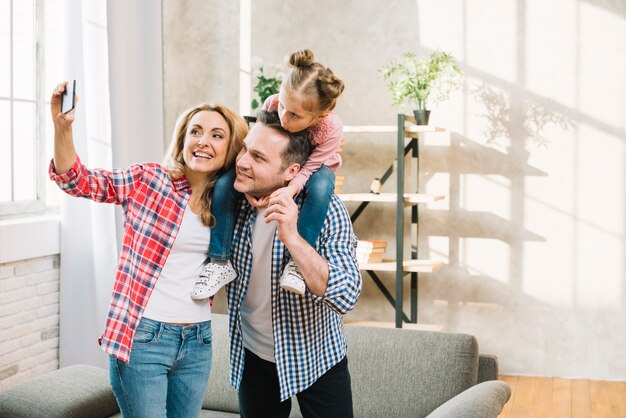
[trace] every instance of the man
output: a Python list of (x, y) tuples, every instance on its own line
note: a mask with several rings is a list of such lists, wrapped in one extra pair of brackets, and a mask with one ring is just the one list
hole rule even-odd
[[(341, 316), (354, 308), (361, 291), (362, 282), (355, 255), (356, 240), (348, 213), (336, 196), (332, 197), (327, 214), (327, 219), (314, 249), (297, 232), (298, 204), (302, 199), (263, 198), (287, 184), (297, 173), (309, 154), (310, 148), (307, 132), (292, 134), (281, 128), (277, 112), (261, 112), (246, 138), (236, 165), (237, 174), (234, 187), (245, 195), (235, 227), (232, 258), (239, 277), (227, 287), (231, 344), (231, 382), (239, 391), (241, 417), (288, 417), (291, 407), (291, 396), (297, 395), (303, 417), (352, 417), (352, 396), (346, 355), (347, 349)], [(294, 259), (308, 288), (302, 296), (279, 288), (279, 277), (290, 257)]]

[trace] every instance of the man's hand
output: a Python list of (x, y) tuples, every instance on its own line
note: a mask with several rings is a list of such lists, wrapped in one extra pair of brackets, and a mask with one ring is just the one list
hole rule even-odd
[(271, 197), (269, 200), (269, 205), (265, 215), (266, 222), (277, 221), (277, 235), (280, 241), (286, 246), (304, 278), (306, 285), (310, 292), (320, 297), (324, 295), (328, 285), (329, 269), (328, 262), (312, 247), (301, 237), (297, 229), (298, 213), (298, 208), (292, 197), (288, 195), (283, 194), (277, 197)]
[(244, 194), (244, 195), (252, 207), (258, 209), (262, 209), (268, 206), (269, 198), (269, 196), (258, 198), (248, 194)]
[(279, 240), (284, 243), (288, 248), (292, 243), (301, 238), (297, 230), (298, 210), (297, 206), (291, 196), (283, 194), (276, 197), (270, 197), (269, 200), (268, 208), (265, 214), (266, 222), (277, 221), (277, 232)]

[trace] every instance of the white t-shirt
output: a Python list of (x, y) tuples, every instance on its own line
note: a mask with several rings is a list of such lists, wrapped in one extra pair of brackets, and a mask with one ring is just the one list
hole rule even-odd
[(187, 205), (179, 230), (164, 266), (153, 290), (143, 314), (147, 318), (162, 322), (177, 323), (194, 323), (207, 321), (211, 319), (210, 299), (199, 301), (192, 300), (190, 294), (207, 258), (210, 239), (210, 228), (202, 224), (199, 215), (194, 214)]
[(275, 221), (265, 223), (265, 209), (257, 211), (257, 217), (251, 228), (252, 232), (251, 242), (252, 246), (252, 266), (249, 285), (240, 310), (243, 341), (243, 346), (261, 358), (267, 361), (275, 362), (271, 304), (271, 266), (273, 241), (277, 226)]

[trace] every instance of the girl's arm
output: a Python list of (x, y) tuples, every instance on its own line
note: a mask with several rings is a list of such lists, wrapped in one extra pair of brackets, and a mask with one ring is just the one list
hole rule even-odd
[(318, 132), (313, 134), (317, 136), (325, 136), (325, 139), (321, 141), (315, 137), (314, 143), (318, 144), (315, 147), (304, 165), (294, 179), (293, 178), (288, 186), (293, 186), (293, 190), (297, 189), (297, 192), (301, 191), (311, 175), (330, 159), (338, 153), (343, 135), (343, 128), (341, 121), (337, 115), (331, 113), (327, 118), (319, 123), (324, 124)]

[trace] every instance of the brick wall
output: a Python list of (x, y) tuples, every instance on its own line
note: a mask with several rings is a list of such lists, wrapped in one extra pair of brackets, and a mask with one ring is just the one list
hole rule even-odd
[(59, 365), (59, 255), (50, 256), (0, 264), (0, 389), (7, 388), (35, 377), (57, 369)]

